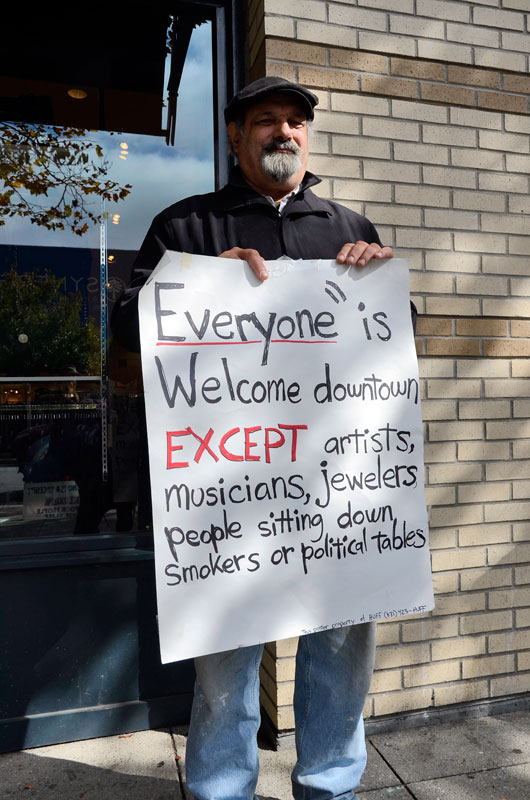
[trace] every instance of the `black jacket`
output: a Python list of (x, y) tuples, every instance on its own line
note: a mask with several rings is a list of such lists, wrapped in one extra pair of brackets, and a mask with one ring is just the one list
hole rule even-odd
[(289, 200), (281, 215), (272, 203), (249, 187), (236, 166), (231, 173), (229, 183), (220, 191), (191, 197), (175, 203), (155, 217), (135, 261), (129, 286), (114, 308), (111, 323), (114, 334), (130, 350), (139, 350), (137, 298), (139, 290), (166, 250), (213, 256), (235, 247), (256, 249), (265, 260), (274, 260), (286, 255), (294, 259), (334, 259), (344, 243), (361, 240), (371, 243), (381, 243), (375, 228), (367, 219), (339, 204), (318, 198), (310, 189), (321, 180), (309, 172), (305, 174), (299, 192)]

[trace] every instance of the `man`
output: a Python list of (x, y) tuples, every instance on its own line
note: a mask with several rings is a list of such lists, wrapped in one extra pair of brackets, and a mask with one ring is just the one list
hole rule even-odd
[[(156, 216), (136, 259), (130, 286), (118, 303), (113, 316), (113, 332), (132, 349), (139, 349), (137, 293), (166, 249), (245, 260), (263, 281), (268, 276), (263, 260), (275, 260), (285, 255), (294, 259), (334, 259), (346, 265), (364, 266), (371, 260), (392, 257), (392, 248), (382, 246), (374, 226), (365, 218), (337, 204), (318, 198), (310, 189), (320, 181), (307, 170), (309, 127), (318, 98), (304, 87), (277, 77), (258, 79), (238, 93), (224, 111), (231, 145), (240, 165), (232, 171), (228, 185), (216, 193), (186, 198)], [(375, 628), (372, 623), (301, 636), (297, 655), (294, 703), (298, 760), (292, 775), (294, 800), (353, 800), (366, 762), (362, 712), (371, 679), (375, 647)], [(259, 668), (263, 645), (196, 658), (197, 679), (187, 747), (187, 784), (195, 800), (253, 800), (258, 769), (256, 736), (259, 725)]]

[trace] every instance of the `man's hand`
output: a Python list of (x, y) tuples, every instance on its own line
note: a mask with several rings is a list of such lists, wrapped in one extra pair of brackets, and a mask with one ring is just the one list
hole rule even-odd
[(336, 258), (337, 262), (350, 265), (357, 265), (363, 268), (373, 258), (380, 259), (393, 257), (393, 251), (391, 247), (386, 246), (382, 247), (376, 243), (369, 244), (363, 241), (358, 241), (354, 243), (347, 243), (343, 245)]
[(234, 247), (229, 250), (225, 251), (218, 256), (220, 257), (237, 259), (246, 261), (257, 276), (262, 281), (268, 278), (268, 273), (264, 264), (264, 260), (260, 255), (258, 251), (253, 249), (245, 249), (238, 247)]

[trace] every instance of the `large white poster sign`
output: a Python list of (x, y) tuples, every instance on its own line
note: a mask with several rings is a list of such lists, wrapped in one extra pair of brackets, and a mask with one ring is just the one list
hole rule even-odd
[(407, 263), (396, 259), (360, 269), (347, 269), (330, 261), (268, 262), (270, 278), (261, 284), (244, 262), (167, 252), (140, 294), (140, 319), (153, 506), (157, 590), (162, 661), (167, 662), (329, 628), (422, 612), (433, 607), (424, 491), (419, 382), (410, 315)]

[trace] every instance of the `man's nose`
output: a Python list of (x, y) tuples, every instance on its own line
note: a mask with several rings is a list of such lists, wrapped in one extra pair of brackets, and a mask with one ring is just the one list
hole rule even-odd
[(281, 137), (284, 141), (292, 139), (292, 130), (287, 120), (278, 121), (275, 131), (277, 139)]

